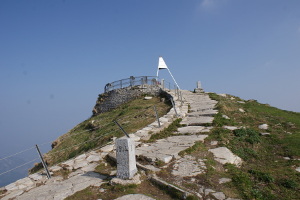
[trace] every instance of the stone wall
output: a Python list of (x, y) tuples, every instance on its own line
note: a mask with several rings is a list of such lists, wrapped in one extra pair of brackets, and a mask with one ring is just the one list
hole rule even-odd
[(163, 96), (166, 97), (167, 93), (160, 88), (159, 86), (149, 85), (141, 85), (137, 86), (116, 89), (105, 93), (99, 94), (99, 96), (94, 107), (93, 111), (93, 115), (95, 115), (109, 111), (116, 108), (121, 105), (137, 98), (143, 95), (159, 96)]

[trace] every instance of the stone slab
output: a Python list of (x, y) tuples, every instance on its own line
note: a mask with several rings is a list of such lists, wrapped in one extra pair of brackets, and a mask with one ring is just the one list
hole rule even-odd
[(114, 200), (156, 200), (152, 198), (142, 194), (128, 194), (130, 195), (125, 195)]
[(50, 181), (46, 184), (39, 187), (34, 188), (31, 190), (16, 197), (16, 200), (29, 200), (27, 199), (34, 200), (63, 199), (71, 195), (88, 187), (93, 185), (98, 184), (103, 181), (106, 177), (97, 173), (91, 172), (81, 175), (77, 175), (63, 181)]
[(224, 147), (218, 147), (220, 148), (210, 149), (208, 150), (213, 153), (216, 161), (220, 162), (222, 164), (231, 163), (229, 164), (234, 164), (239, 167), (242, 163), (242, 159), (231, 152), (228, 148)]
[(208, 137), (208, 135), (185, 135), (181, 136), (172, 136), (165, 139), (161, 139), (156, 141), (155, 143), (147, 144), (137, 148), (136, 151), (136, 155), (138, 156), (142, 156), (146, 158), (150, 161), (154, 161), (159, 160), (163, 161), (167, 163), (174, 157), (178, 157), (178, 153), (194, 145), (196, 141), (200, 141), (203, 142), (206, 137)]

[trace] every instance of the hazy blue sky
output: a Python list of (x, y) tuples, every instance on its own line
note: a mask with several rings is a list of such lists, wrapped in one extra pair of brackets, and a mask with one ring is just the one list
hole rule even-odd
[[(300, 112), (300, 0), (142, 0), (18, 0), (0, 0), (0, 135), (0, 158), (33, 145), (53, 140), (81, 121), (91, 116), (93, 107), (99, 93), (102, 93), (106, 83), (131, 76), (155, 75), (159, 56), (163, 56), (181, 88), (192, 90), (196, 85), (196, 81), (201, 80), (205, 91), (231, 94), (246, 99), (253, 99), (287, 110)], [(166, 71), (161, 71), (162, 77), (171, 80)]]

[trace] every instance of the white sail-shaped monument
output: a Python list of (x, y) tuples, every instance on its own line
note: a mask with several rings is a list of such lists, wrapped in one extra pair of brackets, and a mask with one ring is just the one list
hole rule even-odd
[(158, 76), (159, 70), (163, 69), (167, 69), (168, 71), (175, 83), (179, 90), (180, 88), (172, 74), (166, 64), (163, 58), (160, 56), (159, 59), (157, 71), (157, 78)]

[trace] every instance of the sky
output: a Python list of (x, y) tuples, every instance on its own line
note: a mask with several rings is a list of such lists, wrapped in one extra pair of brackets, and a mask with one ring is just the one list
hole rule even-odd
[[(300, 1), (295, 0), (139, 0), (0, 0), (0, 158), (31, 147), (36, 144), (43, 144), (54, 140), (82, 121), (90, 117), (98, 95), (103, 92), (104, 84), (133, 76), (156, 76), (158, 57), (162, 56), (175, 78), (181, 89), (194, 90), (197, 81), (201, 81), (204, 90), (208, 92), (225, 93), (238, 96), (244, 99), (254, 99), (285, 110), (300, 112)], [(161, 70), (159, 76), (171, 82), (172, 80), (166, 70)], [(50, 142), (44, 151), (50, 149)]]

